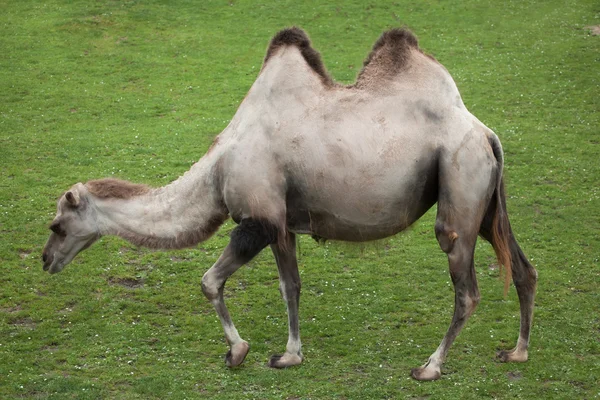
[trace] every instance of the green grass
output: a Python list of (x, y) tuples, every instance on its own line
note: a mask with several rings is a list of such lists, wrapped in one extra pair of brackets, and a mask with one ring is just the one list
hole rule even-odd
[[(489, 1), (306, 2), (192, 1), (51, 1), (0, 1), (0, 189), (0, 398), (66, 399), (263, 398), (302, 399), (425, 398), (600, 398), (600, 170), (600, 36), (593, 36), (586, 27), (600, 24), (600, 7), (596, 1), (493, 2)], [(244, 366), (228, 371), (222, 358), (227, 349), (217, 316), (200, 291), (200, 278), (224, 248), (232, 223), (228, 222), (214, 238), (193, 249), (170, 252), (148, 252), (115, 238), (105, 238), (81, 255), (62, 273), (51, 277), (42, 271), (40, 256), (58, 195), (76, 181), (113, 176), (158, 186), (177, 178), (202, 156), (214, 138), (228, 123), (259, 71), (267, 44), (276, 31), (291, 24), (306, 28), (335, 80), (352, 83), (375, 39), (388, 27), (407, 25), (419, 36), (421, 46), (444, 64), (453, 75), (469, 110), (500, 135), (505, 151), (509, 214), (519, 242), (540, 273), (529, 363), (504, 365), (493, 360), (496, 350), (514, 346), (518, 332), (518, 302), (513, 288), (505, 300), (490, 246), (479, 242), (475, 262), (483, 301), (451, 349), (440, 381), (422, 384), (408, 378), (409, 369), (423, 363), (439, 343), (452, 317), (453, 293), (445, 258), (434, 239), (433, 210), (409, 231), (374, 246), (316, 245), (309, 237), (300, 238), (300, 266), (303, 283), (301, 326), (305, 359), (303, 366), (279, 371), (265, 367), (269, 355), (283, 351), (287, 337), (285, 306), (279, 296), (276, 267), (266, 251), (230, 279), (226, 288), (228, 304), (239, 331), (252, 345)]]

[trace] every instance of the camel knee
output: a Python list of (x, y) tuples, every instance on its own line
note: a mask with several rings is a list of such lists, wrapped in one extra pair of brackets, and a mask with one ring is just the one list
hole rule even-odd
[(538, 275), (536, 269), (531, 266), (526, 271), (524, 275), (521, 279), (515, 279), (515, 286), (523, 287), (530, 291), (534, 291), (537, 285)]
[(453, 230), (448, 226), (442, 222), (438, 221), (435, 225), (435, 231), (436, 237), (441, 248), (445, 253), (449, 254), (453, 250), (455, 242), (459, 237), (456, 231)]
[(464, 299), (465, 302), (466, 312), (469, 316), (474, 312), (480, 302), (481, 297), (480, 296), (479, 292), (472, 294), (467, 294)]
[(279, 289), (282, 297), (285, 302), (291, 299), (298, 299), (300, 295), (301, 287), (301, 282), (297, 281), (288, 282), (280, 281)]
[(473, 277), (474, 269), (472, 269), (467, 272), (459, 273), (451, 270), (451, 277), (455, 287), (455, 304), (457, 316), (461, 318), (469, 318), (475, 310), (480, 302), (481, 297), (475, 278)]
[(461, 320), (466, 320), (472, 315), (480, 301), (480, 297), (478, 293), (476, 294), (461, 294), (457, 295), (456, 299), (455, 308), (456, 317)]
[(215, 278), (214, 274), (209, 270), (204, 275), (201, 282), (202, 290), (207, 299), (211, 301), (219, 297), (220, 291), (222, 286)]
[(532, 266), (529, 266), (529, 268), (527, 268), (527, 271), (523, 280), (528, 287), (535, 287), (537, 283), (538, 278), (538, 274), (536, 269)]
[(536, 270), (532, 265), (527, 262), (524, 262), (520, 260), (515, 260), (517, 261), (513, 261), (512, 271), (512, 275), (515, 286), (519, 289), (523, 289), (527, 291), (535, 290), (537, 283), (538, 278), (538, 274)]

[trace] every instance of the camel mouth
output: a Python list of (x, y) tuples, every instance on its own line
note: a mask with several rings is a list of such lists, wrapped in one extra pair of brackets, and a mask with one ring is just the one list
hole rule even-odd
[(43, 261), (43, 269), (44, 271), (48, 271), (54, 261), (54, 257), (53, 255), (48, 257), (45, 255), (44, 254)]
[(46, 268), (45, 266), (44, 269), (51, 275), (55, 274), (62, 271), (64, 267), (64, 263), (63, 263), (59, 261), (58, 262), (54, 262)]
[(96, 235), (88, 238), (87, 242), (79, 242), (72, 246), (65, 252), (61, 245), (59, 249), (55, 251), (49, 250), (43, 252), (42, 256), (43, 266), (43, 270), (51, 274), (54, 274), (60, 272), (82, 251), (88, 248), (101, 236)]
[(62, 271), (65, 265), (64, 261), (59, 260), (53, 255), (51, 255), (44, 260), (43, 269), (45, 271), (52, 275), (53, 274), (57, 273)]

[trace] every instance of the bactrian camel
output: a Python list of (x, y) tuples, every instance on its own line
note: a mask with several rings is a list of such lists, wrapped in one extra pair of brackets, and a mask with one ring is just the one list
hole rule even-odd
[(154, 188), (113, 179), (100, 179), (74, 185), (59, 198), (51, 235), (43, 251), (44, 271), (59, 272), (81, 251), (105, 235), (117, 235), (136, 245), (164, 249), (178, 249), (192, 246), (209, 238), (229, 216), (237, 223), (221, 256), (202, 278), (202, 291), (217, 310), (229, 348), (225, 364), (231, 368), (242, 363), (250, 347), (240, 336), (225, 305), (223, 292), (226, 279), (269, 245), (279, 270), (281, 295), (287, 304), (289, 335), (285, 353), (271, 357), (269, 365), (278, 369), (302, 363), (298, 310), (301, 286), (296, 257), (296, 234), (308, 234), (331, 240), (361, 242), (389, 237), (409, 227), (437, 202), (435, 234), (442, 251), (447, 254), (455, 295), (454, 315), (442, 342), (424, 365), (411, 371), (416, 380), (440, 379), (442, 365), (449, 348), (480, 300), (473, 257), (478, 234), (492, 244), (499, 261), (514, 282), (520, 303), (520, 333), (515, 349), (498, 353), (500, 361), (527, 361), (537, 275), (514, 238), (507, 215), (503, 182), (503, 152), (497, 136), (466, 109), (453, 79), (439, 62), (422, 52), (413, 33), (399, 28), (384, 32), (374, 46), (354, 84), (346, 86), (333, 82), (305, 32), (298, 28), (284, 29), (271, 40), (259, 75), (227, 127), (216, 138), (208, 152), (182, 176), (165, 187)]

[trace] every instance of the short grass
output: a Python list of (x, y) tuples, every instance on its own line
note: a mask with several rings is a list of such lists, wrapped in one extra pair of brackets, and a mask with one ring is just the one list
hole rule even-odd
[[(589, 26), (600, 25), (600, 7), (597, 1), (397, 1), (295, 2), (207, 1), (1, 1), (0, 6), (0, 233), (0, 398), (64, 399), (265, 398), (297, 399), (430, 398), (599, 398), (600, 358), (600, 100), (600, 36), (592, 36)], [(518, 240), (540, 273), (535, 322), (528, 364), (500, 364), (493, 359), (496, 350), (513, 346), (519, 329), (518, 302), (513, 288), (505, 299), (489, 245), (478, 243), (476, 265), (483, 301), (450, 351), (441, 381), (421, 384), (408, 378), (409, 369), (423, 363), (441, 340), (452, 314), (453, 293), (445, 259), (433, 236), (433, 210), (408, 232), (372, 246), (354, 247), (336, 243), (319, 246), (306, 237), (300, 239), (300, 267), (303, 280), (301, 322), (305, 359), (303, 366), (279, 371), (265, 367), (269, 354), (283, 351), (287, 337), (285, 307), (278, 294), (276, 267), (266, 251), (227, 282), (227, 300), (240, 332), (252, 345), (244, 366), (229, 371), (221, 360), (227, 349), (216, 314), (200, 292), (200, 279), (224, 246), (232, 226), (229, 221), (213, 239), (189, 250), (153, 253), (115, 238), (106, 238), (78, 257), (63, 273), (51, 277), (41, 270), (40, 255), (58, 195), (76, 181), (113, 176), (158, 186), (177, 178), (206, 151), (214, 136), (224, 128), (257, 75), (269, 38), (280, 28), (297, 24), (307, 30), (333, 76), (341, 82), (352, 82), (375, 39), (385, 28), (407, 25), (416, 32), (424, 49), (438, 58), (452, 73), (470, 110), (500, 135), (505, 151), (509, 210)]]

